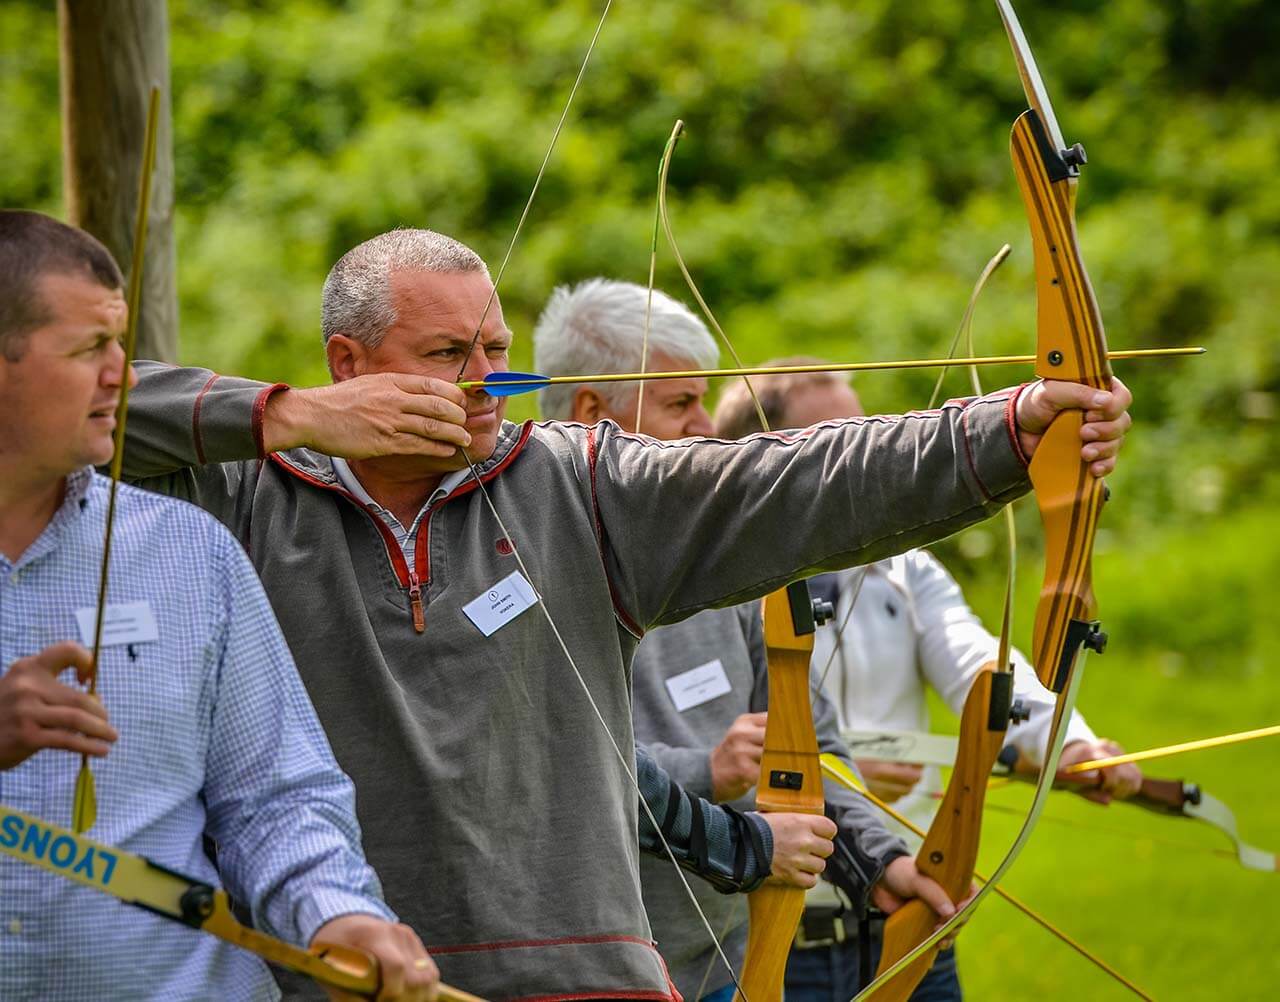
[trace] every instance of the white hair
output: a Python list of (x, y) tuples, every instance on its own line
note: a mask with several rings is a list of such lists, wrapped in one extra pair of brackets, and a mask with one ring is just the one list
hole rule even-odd
[[(644, 329), (648, 289), (633, 283), (593, 277), (571, 288), (564, 285), (554, 290), (537, 323), (534, 333), (535, 371), (547, 376), (639, 371), (644, 353), (646, 366), (658, 357), (675, 364), (688, 362), (691, 368), (712, 368), (719, 360), (718, 347), (703, 322), (681, 303), (659, 291), (653, 290), (646, 352)], [(559, 384), (540, 391), (542, 416), (563, 421), (571, 416), (575, 385)], [(640, 384), (632, 382), (590, 384), (615, 410), (626, 406)]]
[(397, 318), (390, 294), (390, 276), (401, 269), (440, 273), (486, 271), (485, 262), (473, 251), (457, 240), (431, 230), (400, 228), (374, 237), (356, 246), (343, 255), (331, 269), (323, 286), (321, 326), (325, 344), (334, 333), (343, 335), (375, 348)]

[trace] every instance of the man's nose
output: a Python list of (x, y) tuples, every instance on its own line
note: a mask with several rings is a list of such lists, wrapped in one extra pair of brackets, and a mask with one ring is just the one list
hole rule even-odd
[[(123, 346), (119, 341), (115, 341), (105, 361), (101, 375), (101, 384), (105, 387), (119, 387), (123, 384), (121, 378), (125, 368), (125, 354)], [(137, 384), (138, 376), (132, 365), (128, 366), (128, 384), (130, 388)]]
[(498, 370), (481, 345), (477, 345), (466, 362), (461, 377), (461, 381), (482, 381), (491, 373)]
[(702, 405), (698, 405), (686, 424), (686, 437), (712, 437), (714, 433), (714, 426), (709, 414)]

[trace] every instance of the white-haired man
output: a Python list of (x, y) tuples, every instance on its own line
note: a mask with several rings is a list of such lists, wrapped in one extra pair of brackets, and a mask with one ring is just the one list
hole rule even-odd
[[(696, 795), (748, 808), (758, 772), (768, 705), (768, 677), (760, 604), (753, 602), (735, 607), (704, 610), (683, 621), (649, 631), (638, 646), (632, 664), (636, 737), (680, 785)], [(535, 369), (546, 376), (638, 371), (644, 354), (646, 370), (671, 371), (714, 367), (718, 361), (717, 347), (704, 324), (683, 305), (662, 293), (635, 284), (596, 278), (554, 291), (534, 329)], [(712, 434), (711, 420), (702, 403), (708, 381), (701, 376), (649, 383), (554, 384), (540, 392), (543, 417), (593, 424), (608, 419), (624, 430), (668, 441)], [(880, 883), (898, 899), (919, 896), (948, 914), (951, 905), (939, 886), (916, 871), (905, 843), (888, 832), (867, 801), (831, 783), (826, 797), (840, 830), (841, 862), (859, 900)], [(671, 871), (646, 858), (640, 864), (645, 903), (656, 940), (678, 989), (686, 999), (729, 999), (735, 987)], [(748, 910), (740, 900), (715, 895), (707, 889), (700, 894), (702, 906), (735, 969), (741, 967), (746, 947)], [(814, 708), (820, 747), (853, 763), (839, 737), (836, 711), (828, 699), (819, 693)]]
[[(954, 531), (1027, 490), (1026, 458), (1061, 408), (1087, 407), (1083, 455), (1097, 476), (1110, 471), (1128, 423), (1128, 390), (1091, 391), (1074, 384), (1044, 383), (919, 415), (869, 424), (851, 422), (796, 442), (673, 445), (622, 434), (613, 425), (505, 424), (502, 399), (453, 385), (505, 369), (511, 336), (483, 261), (455, 240), (424, 230), (403, 230), (373, 238), (342, 256), (324, 285), (322, 327), (333, 386), (303, 390), (218, 376), (207, 371), (149, 367), (139, 384), (127, 458), (132, 474), (205, 505), (233, 526), (262, 575), (338, 758), (355, 780), (366, 848), (394, 907), (423, 933), (446, 981), (491, 997), (671, 997), (669, 978), (651, 941), (638, 886), (637, 797), (623, 761), (633, 748), (628, 666), (642, 631), (715, 605), (748, 600), (805, 571), (865, 562)], [(873, 493), (861, 483), (864, 465), (893, 469)], [(795, 520), (792, 506), (803, 498), (810, 518)]]
[[(998, 642), (969, 608), (956, 582), (935, 556), (918, 549), (825, 577), (834, 588), (835, 620), (815, 637), (814, 670), (822, 675), (827, 694), (837, 707), (843, 728), (915, 732), (929, 729), (926, 689), (933, 688), (958, 715), (980, 667), (997, 656)], [(802, 1002), (844, 1002), (860, 990), (878, 957), (881, 928), (878, 919), (869, 923), (874, 935), (860, 943), (839, 917), (847, 911), (832, 885), (825, 883), (810, 893), (798, 948), (791, 955), (786, 978), (787, 999)], [(754, 400), (741, 383), (727, 387), (716, 407), (715, 428), (723, 437), (740, 438), (760, 430), (756, 400), (772, 428), (798, 428), (861, 417), (865, 411), (847, 378), (837, 373), (803, 373), (753, 378)], [(929, 827), (942, 784), (938, 768), (866, 759), (857, 762), (871, 790), (923, 828)], [(1029, 719), (1010, 729), (1005, 746), (1036, 771), (1043, 758), (1052, 718), (1053, 697), (1040, 683), (1026, 658), (1014, 649), (1015, 694), (1030, 712)], [(1102, 758), (1123, 751), (1115, 742), (1097, 737), (1078, 711), (1070, 718), (1061, 766)], [(1104, 804), (1137, 793), (1143, 780), (1139, 768), (1128, 763), (1079, 778), (1097, 786), (1084, 788), (1087, 796)], [(946, 1002), (962, 997), (953, 951), (943, 951), (912, 997), (915, 1002)], [(807, 356), (766, 361), (765, 366), (801, 365), (821, 361)], [(919, 840), (903, 832), (915, 847)]]

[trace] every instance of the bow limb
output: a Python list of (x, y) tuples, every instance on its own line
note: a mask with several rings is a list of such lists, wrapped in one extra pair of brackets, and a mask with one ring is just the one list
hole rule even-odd
[[(160, 92), (158, 87), (151, 86), (144, 138), (144, 153), (140, 171), (138, 203), (133, 242), (127, 301), (128, 311), (119, 402), (117, 406), (113, 456), (110, 466), (110, 490), (105, 525), (88, 692), (91, 697), (96, 695), (99, 663), (108, 597), (108, 585), (116, 499), (121, 476), (130, 383), (130, 372), (135, 350), (140, 310), (144, 248), (148, 230), (151, 184), (157, 142)], [(95, 781), (87, 755), (82, 755), (73, 795), (72, 825), (77, 834), (86, 831), (94, 824), (97, 814)]]
[[(1008, 536), (1006, 582), (997, 658), (982, 667), (972, 683), (962, 711), (959, 734), (952, 749), (954, 767), (942, 802), (916, 856), (916, 870), (938, 883), (953, 902), (966, 898), (974, 881), (988, 778), (999, 756), (1010, 721), (1024, 719), (1024, 714), (1013, 702), (1013, 670), (1011, 660), (1012, 609), (1017, 545), (1012, 509), (1003, 512)], [(938, 943), (915, 950), (929, 937), (937, 922), (937, 915), (922, 901), (914, 898), (888, 916), (877, 974), (885, 974), (879, 997), (904, 1002), (927, 973), (939, 949)], [(949, 352), (953, 356), (963, 337), (972, 356), (972, 322), (978, 298), (992, 274), (1007, 258), (1011, 248), (1006, 243), (987, 263), (975, 285)], [(976, 367), (969, 367), (974, 394), (983, 394)], [(935, 386), (929, 406), (934, 406), (942, 385), (945, 369)]]
[[(755, 807), (762, 813), (777, 812), (823, 814), (825, 806), (821, 767), (809, 693), (810, 669), (815, 627), (830, 618), (830, 604), (812, 600), (806, 581), (798, 581), (768, 595), (762, 600), (764, 634), (768, 665), (769, 705)], [(746, 954), (736, 997), (741, 1002), (774, 1002), (781, 999), (787, 959), (806, 898), (803, 888), (768, 882), (748, 896), (750, 914)]]

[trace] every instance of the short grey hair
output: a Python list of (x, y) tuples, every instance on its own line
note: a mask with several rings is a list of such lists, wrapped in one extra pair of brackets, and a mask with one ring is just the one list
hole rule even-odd
[(343, 335), (375, 348), (397, 319), (390, 295), (390, 280), (393, 273), (404, 269), (438, 273), (487, 271), (485, 263), (474, 251), (455, 239), (431, 230), (400, 228), (374, 237), (356, 246), (343, 255), (331, 269), (323, 286), (321, 319), (323, 340), (326, 344), (335, 333)]
[[(573, 287), (563, 286), (555, 289), (536, 324), (534, 335), (535, 370), (544, 375), (598, 374), (640, 370), (643, 352), (648, 365), (657, 356), (679, 364), (687, 360), (692, 368), (713, 368), (720, 358), (716, 343), (701, 320), (682, 304), (661, 291), (653, 290), (647, 346), (644, 331), (648, 289), (633, 283), (594, 277)], [(545, 418), (563, 420), (570, 416), (576, 385), (560, 384), (540, 391), (541, 412)], [(640, 383), (633, 382), (590, 384), (616, 409), (626, 406), (627, 398), (634, 398)]]

